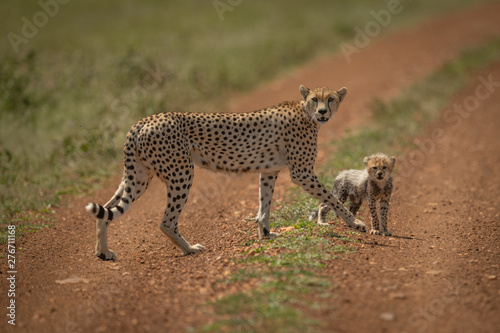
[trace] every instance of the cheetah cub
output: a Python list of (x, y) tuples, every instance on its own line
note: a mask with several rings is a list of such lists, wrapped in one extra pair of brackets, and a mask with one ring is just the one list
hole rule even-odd
[[(383, 235), (392, 236), (391, 232), (387, 230), (387, 218), (390, 198), (393, 188), (392, 177), (392, 173), (396, 160), (395, 156), (389, 157), (383, 154), (379, 153), (364, 158), (365, 170), (346, 170), (340, 173), (335, 179), (332, 194), (343, 204), (349, 197), (350, 203), (348, 208), (355, 217), (364, 199), (366, 199), (370, 210), (372, 229), (369, 234)], [(321, 204), (318, 211), (313, 212), (309, 218), (311, 221), (317, 217), (319, 224), (326, 225), (326, 216), (330, 209), (327, 205)], [(380, 201), (380, 225), (377, 211), (377, 201)]]

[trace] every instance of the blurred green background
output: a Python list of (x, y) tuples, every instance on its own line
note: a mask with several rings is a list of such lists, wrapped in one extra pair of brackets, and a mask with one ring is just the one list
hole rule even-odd
[[(57, 201), (62, 193), (79, 193), (100, 182), (105, 175), (120, 173), (121, 149), (127, 129), (140, 118), (151, 114), (168, 111), (199, 112), (224, 111), (228, 95), (248, 91), (308, 61), (339, 51), (339, 43), (352, 41), (356, 26), (361, 28), (374, 18), (370, 12), (386, 9), (389, 1), (368, 0), (334, 1), (329, 0), (307, 1), (290, 0), (260, 1), (212, 1), (108, 0), (68, 1), (62, 5), (54, 0), (0, 2), (0, 164), (0, 195), (2, 224), (7, 223), (15, 213), (44, 209)], [(447, 11), (464, 7), (480, 1), (467, 0), (415, 1), (401, 1), (402, 12), (391, 17), (390, 25), (382, 29), (383, 33), (413, 25)]]

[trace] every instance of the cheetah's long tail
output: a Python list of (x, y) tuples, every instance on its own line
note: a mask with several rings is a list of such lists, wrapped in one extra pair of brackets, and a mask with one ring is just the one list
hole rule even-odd
[(109, 202), (102, 206), (96, 203), (89, 203), (85, 208), (91, 215), (99, 219), (104, 220), (111, 221), (120, 217), (129, 209), (132, 203), (137, 198), (134, 198), (135, 193), (134, 189), (137, 175), (134, 171), (137, 159), (135, 155), (136, 147), (134, 139), (135, 133), (133, 133), (136, 128), (133, 128), (127, 137), (124, 147), (126, 151), (125, 158), (131, 165), (125, 167), (123, 179), (119, 187)]
[(118, 189), (110, 201), (103, 206), (96, 203), (90, 203), (85, 207), (88, 212), (93, 216), (99, 219), (111, 221), (120, 217), (128, 210), (130, 206), (134, 199), (131, 195), (131, 189), (128, 184), (128, 180), (125, 176)]
[(111, 208), (106, 208), (96, 203), (90, 203), (84, 208), (92, 215), (99, 219), (104, 220), (112, 221), (114, 219), (118, 218), (125, 213), (125, 209), (120, 206), (118, 206)]

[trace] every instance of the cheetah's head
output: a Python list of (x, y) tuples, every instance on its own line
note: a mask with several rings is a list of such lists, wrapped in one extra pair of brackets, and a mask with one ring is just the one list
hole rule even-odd
[(392, 156), (393, 157), (388, 157), (384, 154), (378, 153), (364, 158), (364, 163), (368, 172), (370, 179), (380, 182), (385, 180), (389, 178), (392, 173), (394, 166), (396, 162), (396, 157)]
[(334, 115), (338, 108), (340, 103), (347, 93), (347, 89), (344, 87), (336, 91), (330, 89), (326, 87), (317, 88), (312, 90), (302, 85), (301, 85), (299, 89), (303, 99), (303, 104), (304, 110), (308, 113), (312, 120), (317, 122), (320, 125), (324, 124)]

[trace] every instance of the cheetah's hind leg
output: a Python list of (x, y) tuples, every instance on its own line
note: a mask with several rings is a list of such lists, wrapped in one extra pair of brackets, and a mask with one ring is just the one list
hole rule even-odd
[(176, 179), (176, 185), (169, 179), (165, 175), (161, 177), (167, 188), (167, 206), (160, 227), (162, 231), (172, 242), (176, 246), (181, 250), (184, 255), (193, 254), (200, 252), (206, 248), (200, 244), (191, 245), (183, 238), (178, 229), (178, 220), (184, 206), (187, 201), (188, 195), (192, 184), (192, 180), (194, 173), (194, 165), (192, 165), (190, 157), (187, 153), (180, 149), (179, 155), (184, 155), (187, 163), (178, 167), (183, 170), (183, 176)]
[[(96, 218), (96, 238), (95, 255), (103, 260), (116, 260), (116, 255), (113, 251), (108, 248), (107, 243), (107, 228), (109, 225), (109, 221), (102, 219)], [(124, 189), (125, 185), (123, 179), (113, 197), (102, 207), (107, 208), (112, 208), (117, 206), (121, 199)]]
[(123, 214), (128, 208), (132, 202), (136, 200), (145, 192), (152, 177), (140, 163), (135, 165), (136, 172), (132, 174), (130, 170), (123, 177), (119, 187), (110, 200), (102, 207), (96, 204), (90, 204), (86, 207), (89, 212), (98, 211), (96, 222), (96, 238), (95, 255), (103, 260), (115, 260), (116, 256), (114, 252), (108, 248), (107, 241), (107, 229), (113, 218), (117, 218)]

